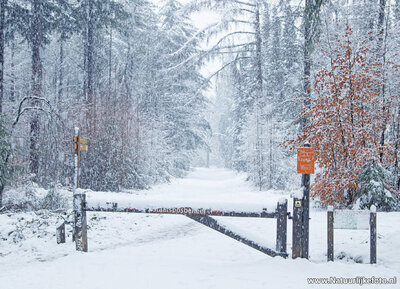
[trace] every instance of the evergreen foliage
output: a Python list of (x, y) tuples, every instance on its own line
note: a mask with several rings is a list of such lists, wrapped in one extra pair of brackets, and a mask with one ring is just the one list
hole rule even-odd
[(84, 0), (80, 1), (62, 0), (43, 1), (39, 0), (26, 1), (8, 0), (7, 7), (4, 88), (6, 97), (3, 102), (4, 111), (14, 123), (6, 123), (13, 127), (13, 146), (19, 149), (14, 161), (41, 186), (48, 187), (55, 183), (72, 186), (73, 159), (72, 142), (73, 128), (79, 125), (83, 137), (89, 138), (89, 151), (81, 153), (81, 187), (98, 190), (145, 189), (156, 183), (168, 181), (171, 176), (183, 176), (200, 148), (208, 147), (206, 140), (211, 128), (204, 117), (207, 102), (202, 89), (207, 82), (199, 72), (197, 33), (179, 1), (166, 1), (163, 9), (157, 10), (150, 1), (112, 1)]
[(360, 174), (358, 180), (359, 180), (357, 194), (356, 192), (355, 200), (358, 205), (359, 209), (368, 209), (374, 204), (379, 210), (386, 211), (390, 211), (399, 207), (399, 200), (395, 198), (394, 189), (390, 184), (391, 182), (389, 181), (391, 177), (390, 172), (386, 170), (376, 161), (372, 161), (369, 165), (366, 166)]
[[(223, 153), (225, 164), (240, 171), (244, 171), (249, 174), (249, 178), (258, 189), (284, 189), (291, 185), (284, 180), (289, 179), (290, 172), (286, 169), (292, 158), (292, 154), (285, 151), (281, 144), (288, 135), (292, 135), (297, 131), (297, 126), (293, 124), (299, 111), (299, 102), (295, 101), (302, 95), (301, 70), (301, 64), (299, 44), (299, 36), (296, 31), (295, 18), (289, 1), (285, 1), (278, 6), (272, 7), (266, 3), (261, 4), (256, 1), (248, 1), (249, 5), (241, 3), (231, 4), (232, 12), (227, 14), (227, 22), (238, 24), (228, 27), (227, 35), (243, 31), (251, 32), (246, 43), (243, 39), (235, 39), (228, 43), (221, 43), (225, 50), (230, 49), (232, 56), (232, 63), (225, 73), (220, 73), (220, 79), (217, 83), (217, 97), (233, 103), (223, 113), (220, 121), (221, 127), (219, 134), (225, 136), (220, 139), (220, 147), (227, 153), (226, 142), (230, 143), (232, 147), (229, 154)], [(248, 17), (250, 25), (239, 25), (242, 19), (236, 13), (240, 13), (240, 7), (249, 10), (249, 6), (253, 8)], [(211, 51), (218, 55), (222, 49), (215, 47)], [(238, 51), (237, 45), (247, 44)], [(230, 6), (226, 2), (225, 8)], [(225, 40), (225, 35), (220, 38)]]

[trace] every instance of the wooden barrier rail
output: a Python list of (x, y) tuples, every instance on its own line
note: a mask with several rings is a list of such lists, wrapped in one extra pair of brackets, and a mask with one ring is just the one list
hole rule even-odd
[[(244, 212), (226, 211), (198, 208), (200, 209), (194, 209), (190, 207), (168, 208), (146, 208), (118, 207), (118, 203), (109, 203), (107, 208), (96, 206), (90, 206), (85, 202), (86, 198), (84, 194), (74, 195), (75, 227), (75, 235), (76, 249), (79, 251), (88, 251), (87, 235), (86, 212), (107, 212), (161, 214), (178, 214), (183, 215), (245, 244), (266, 254), (274, 257), (279, 256), (286, 258), (288, 256), (287, 252), (287, 219), (289, 214), (287, 210), (287, 200), (278, 203), (275, 212), (267, 212), (265, 209), (261, 212)], [(262, 246), (242, 236), (231, 231), (218, 223), (212, 216), (227, 217), (241, 217), (264, 218), (277, 218), (277, 225), (276, 250)]]
[(246, 212), (224, 211), (208, 209), (193, 209), (189, 207), (171, 208), (158, 208), (154, 209), (146, 208), (142, 209), (130, 208), (120, 208), (117, 206), (109, 208), (97, 207), (87, 207), (85, 211), (98, 212), (118, 212), (135, 213), (158, 214), (168, 214), (191, 215), (203, 215), (216, 216), (239, 217), (267, 218), (277, 218), (278, 215), (277, 212), (265, 212), (267, 211), (259, 212)]

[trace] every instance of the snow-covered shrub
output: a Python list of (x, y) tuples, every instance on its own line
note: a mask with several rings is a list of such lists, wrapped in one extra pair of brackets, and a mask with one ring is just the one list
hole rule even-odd
[[(8, 213), (5, 215), (1, 216), (2, 225), (0, 228), (0, 243), (1, 241), (0, 248), (7, 251), (21, 250), (21, 246), (23, 246), (24, 251), (32, 250), (33, 254), (37, 252), (37, 245), (43, 246), (43, 242), (55, 242), (54, 230), (57, 225), (58, 224), (67, 217), (66, 213), (60, 214), (51, 212), (47, 210), (38, 210), (40, 211), (30, 212)], [(70, 235), (70, 226), (67, 229), (67, 234)], [(36, 242), (40, 239), (43, 239), (43, 241)], [(13, 247), (13, 245), (17, 245), (17, 247)], [(27, 241), (26, 244), (22, 242)]]
[(46, 196), (43, 199), (41, 204), (41, 208), (44, 209), (50, 210), (65, 209), (67, 206), (67, 200), (62, 196), (57, 188), (58, 187), (52, 187), (48, 192)]
[(390, 175), (380, 164), (373, 160), (369, 165), (364, 168), (359, 176), (358, 190), (355, 195), (355, 199), (354, 200), (360, 209), (368, 208), (372, 205), (374, 205), (379, 209), (383, 211), (389, 211), (397, 209), (399, 206), (399, 201), (394, 197), (393, 190), (389, 184)]
[(9, 188), (5, 191), (4, 196), (4, 202), (3, 202), (5, 210), (12, 212), (22, 212), (37, 211), (42, 209), (49, 210), (65, 209), (69, 207), (67, 194), (70, 192), (67, 190), (61, 190), (61, 188), (57, 186), (53, 186), (49, 191), (39, 187), (36, 183), (27, 183), (22, 186)]
[(16, 212), (21, 212), (34, 211), (40, 209), (41, 205), (41, 200), (44, 198), (38, 194), (38, 189), (33, 184), (32, 186), (19, 188), (15, 188), (5, 191), (4, 196), (4, 203), (3, 201), (4, 206), (7, 211)]

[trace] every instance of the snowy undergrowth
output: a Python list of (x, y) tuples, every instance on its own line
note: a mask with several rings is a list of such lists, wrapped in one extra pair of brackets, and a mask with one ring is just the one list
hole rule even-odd
[[(180, 215), (155, 215), (124, 213), (87, 212), (89, 253), (83, 255), (75, 250), (75, 246), (71, 239), (71, 227), (67, 225), (67, 243), (56, 245), (55, 231), (58, 224), (68, 216), (60, 212), (42, 210), (34, 212), (4, 213), (0, 215), (0, 268), (6, 268), (0, 279), (7, 284), (13, 284), (13, 272), (32, 273), (32, 280), (44, 288), (65, 288), (63, 287), (49, 287), (34, 277), (41, 272), (53, 272), (51, 267), (69, 268), (73, 271), (75, 262), (89, 262), (86, 266), (110, 266), (104, 262), (111, 258), (115, 267), (124, 266), (139, 268), (153, 268), (167, 272), (164, 277), (172, 283), (177, 280), (168, 279), (182, 271), (191, 269), (181, 283), (172, 288), (185, 288), (198, 275), (198, 281), (205, 280), (221, 283), (226, 274), (215, 267), (219, 264), (230, 267), (230, 272), (238, 270), (240, 277), (232, 288), (240, 288), (246, 278), (252, 278), (256, 288), (261, 288), (267, 284), (266, 275), (252, 273), (245, 268), (263, 268), (263, 272), (274, 272), (279, 275), (282, 270), (298, 270), (296, 278), (304, 282), (305, 277), (324, 277), (329, 274), (346, 274), (350, 276), (356, 274), (387, 276), (400, 275), (400, 236), (400, 213), (378, 213), (378, 265), (369, 265), (369, 230), (335, 230), (335, 263), (326, 263), (326, 212), (320, 209), (312, 209), (310, 217), (310, 262), (286, 260), (266, 256), (244, 245)], [(171, 184), (156, 187), (152, 190), (141, 192), (132, 192), (128, 194), (134, 199), (140, 196), (149, 200), (153, 197), (178, 204), (183, 200), (212, 201), (235, 201), (244, 205), (249, 203), (274, 204), (283, 196), (289, 198), (288, 209), (293, 208), (292, 200), (287, 193), (275, 191), (259, 192), (253, 189), (244, 180), (245, 176), (224, 170), (212, 169), (198, 169), (184, 179), (173, 180)], [(272, 219), (217, 217), (218, 222), (235, 232), (264, 246), (275, 249), (276, 221)], [(129, 195), (100, 192), (89, 192), (93, 199), (97, 195), (106, 199), (118, 195), (124, 199)], [(154, 288), (146, 283), (146, 275), (151, 271), (145, 271), (135, 277), (139, 283), (143, 282), (143, 288)], [(287, 248), (290, 254), (292, 237), (292, 224), (290, 219), (288, 225)], [(93, 279), (94, 284), (99, 284), (91, 288), (106, 288)], [(213, 269), (221, 279), (213, 280)], [(23, 281), (18, 288), (28, 288)], [(181, 264), (192, 264), (184, 269)], [(92, 270), (87, 268), (89, 276)]]
[(4, 193), (3, 205), (2, 210), (7, 212), (36, 211), (43, 209), (46, 209), (54, 211), (65, 211), (72, 208), (72, 194), (71, 190), (62, 187), (58, 185), (54, 186), (48, 190), (41, 188), (35, 183), (30, 183), (14, 188), (8, 188)]

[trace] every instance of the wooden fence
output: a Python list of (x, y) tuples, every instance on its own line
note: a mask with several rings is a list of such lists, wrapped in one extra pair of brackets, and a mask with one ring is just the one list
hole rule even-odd
[[(370, 263), (375, 264), (377, 260), (377, 235), (376, 208), (375, 206), (371, 206), (370, 214), (369, 219), (370, 241)], [(334, 219), (335, 221), (333, 207), (329, 206), (327, 213), (327, 261), (334, 261)]]

